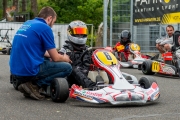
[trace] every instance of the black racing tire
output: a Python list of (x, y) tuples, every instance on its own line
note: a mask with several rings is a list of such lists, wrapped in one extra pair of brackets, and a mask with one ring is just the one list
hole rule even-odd
[(12, 85), (13, 81), (13, 75), (11, 73), (10, 78), (10, 82)]
[(150, 77), (141, 77), (138, 83), (139, 83), (140, 87), (144, 88), (145, 89), (146, 89), (150, 88), (153, 82), (157, 83), (157, 82), (154, 78)]
[(57, 102), (64, 102), (68, 99), (69, 95), (69, 86), (67, 80), (64, 78), (56, 78), (51, 82), (50, 89), (50, 94), (52, 101)]
[(156, 72), (152, 72), (152, 61), (150, 60), (147, 60), (143, 61), (143, 62), (141, 66), (141, 69), (144, 74), (147, 75), (154, 75), (155, 73)]
[(22, 83), (20, 82), (16, 79), (12, 76), (14, 75), (11, 75), (10, 78), (12, 80), (10, 80), (13, 85), (14, 89), (17, 90), (18, 90), (18, 86)]
[(2, 51), (3, 55), (4, 54), (8, 53), (6, 51)]
[(10, 55), (11, 51), (11, 48), (7, 48), (7, 55)]

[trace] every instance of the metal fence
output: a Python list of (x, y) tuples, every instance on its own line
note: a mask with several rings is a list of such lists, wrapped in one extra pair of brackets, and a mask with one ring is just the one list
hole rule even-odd
[(117, 19), (119, 20), (113, 20), (112, 31), (112, 45), (115, 45), (118, 41), (119, 43), (118, 35), (120, 34), (122, 30), (129, 30), (130, 32), (130, 16), (131, 18), (130, 13), (130, 0), (125, 3), (122, 1), (120, 0), (116, 3), (115, 4), (113, 0), (113, 17), (116, 16), (117, 16)]

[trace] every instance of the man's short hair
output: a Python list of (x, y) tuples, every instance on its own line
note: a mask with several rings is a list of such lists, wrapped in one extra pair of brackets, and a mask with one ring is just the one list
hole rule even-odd
[(173, 28), (174, 31), (174, 27), (171, 25), (167, 25), (166, 29), (167, 31), (167, 27), (169, 27)]
[(54, 17), (53, 18), (57, 16), (57, 15), (53, 8), (46, 6), (48, 7), (43, 7), (40, 11), (38, 15), (38, 17), (45, 19), (50, 16)]

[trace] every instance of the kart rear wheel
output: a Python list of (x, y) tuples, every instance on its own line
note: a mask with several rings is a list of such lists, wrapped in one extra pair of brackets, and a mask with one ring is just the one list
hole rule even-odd
[(7, 48), (7, 55), (10, 55), (11, 51), (11, 48)]
[(55, 78), (51, 83), (50, 87), (50, 91), (51, 99), (55, 102), (64, 102), (68, 99), (69, 95), (69, 86), (67, 80), (64, 78)]
[(150, 88), (153, 82), (157, 83), (157, 82), (154, 78), (150, 77), (141, 77), (138, 83), (139, 83), (139, 84), (142, 88), (146, 89)]
[(152, 61), (150, 60), (147, 60), (143, 61), (143, 62), (141, 66), (142, 72), (146, 75), (154, 75), (156, 73), (152, 72)]
[(16, 79), (12, 76), (14, 75), (10, 75), (10, 81), (13, 85), (13, 87), (17, 90), (18, 90), (18, 86), (22, 83), (20, 82)]
[(6, 51), (2, 51), (3, 55), (4, 54), (8, 53)]

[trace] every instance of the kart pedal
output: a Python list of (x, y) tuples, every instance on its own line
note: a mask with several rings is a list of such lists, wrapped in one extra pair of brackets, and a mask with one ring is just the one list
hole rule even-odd
[(98, 81), (100, 82), (96, 82), (97, 87), (99, 85), (105, 84), (104, 83), (106, 82), (102, 81)]
[(105, 83), (103, 79), (100, 75), (97, 75), (96, 78), (96, 85), (101, 85)]

